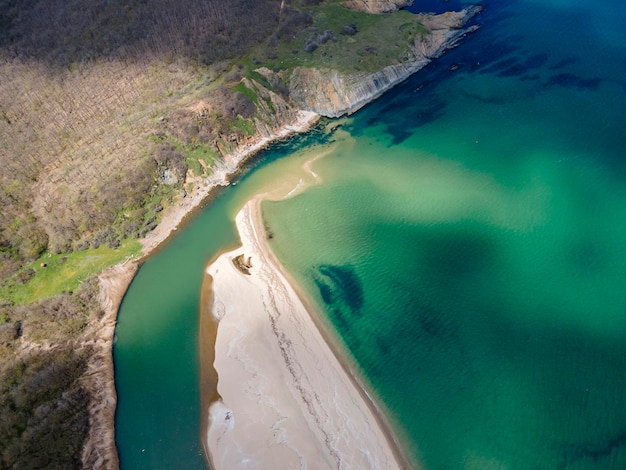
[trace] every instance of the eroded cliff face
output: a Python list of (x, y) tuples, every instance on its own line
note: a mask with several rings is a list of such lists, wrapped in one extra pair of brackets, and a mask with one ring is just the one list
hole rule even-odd
[(372, 73), (364, 72), (346, 73), (331, 69), (318, 69), (299, 67), (294, 69), (288, 79), (290, 97), (300, 108), (329, 117), (336, 117), (354, 112), (425, 66), (432, 60), (440, 56), (444, 51), (457, 45), (461, 38), (478, 28), (478, 26), (463, 28), (468, 20), (481, 11), (482, 7), (474, 6), (458, 12), (449, 12), (438, 15), (422, 15), (421, 21), (431, 32), (424, 37), (418, 36), (410, 47), (410, 51), (406, 59), (392, 63), (380, 70)]
[(348, 8), (354, 10), (377, 14), (384, 13), (389, 13), (413, 4), (413, 0), (349, 0), (342, 3)]

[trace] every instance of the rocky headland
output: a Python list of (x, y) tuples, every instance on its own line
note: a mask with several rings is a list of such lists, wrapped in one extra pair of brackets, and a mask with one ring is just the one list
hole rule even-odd
[(343, 72), (335, 69), (298, 67), (292, 71), (289, 80), (290, 97), (302, 108), (329, 117), (336, 117), (354, 112), (381, 95), (386, 91), (403, 81), (449, 49), (457, 45), (464, 36), (476, 30), (478, 25), (463, 28), (469, 19), (481, 11), (481, 7), (471, 7), (458, 12), (453, 12), (436, 15), (420, 15), (422, 22), (430, 31), (428, 35), (416, 37), (409, 49), (409, 53), (405, 59), (388, 65), (378, 72)]
[[(406, 55), (398, 60), (390, 60), (388, 64), (381, 69), (373, 72), (361, 71), (348, 71), (322, 67), (296, 67), (290, 70), (272, 71), (267, 68), (258, 68), (258, 72), (270, 81), (283, 83), (288, 87), (291, 106), (327, 117), (334, 118), (354, 112), (380, 96), (386, 91), (403, 81), (451, 48), (455, 47), (467, 35), (480, 27), (475, 25), (465, 28), (466, 23), (483, 9), (479, 6), (473, 6), (457, 12), (447, 12), (439, 15), (427, 14), (415, 15), (428, 30), (427, 34), (417, 35), (409, 45)], [(403, 6), (408, 2), (349, 2), (351, 7), (366, 11), (389, 11), (385, 8), (372, 6), (393, 4), (397, 7)], [(262, 88), (259, 84), (255, 82), (255, 86)]]

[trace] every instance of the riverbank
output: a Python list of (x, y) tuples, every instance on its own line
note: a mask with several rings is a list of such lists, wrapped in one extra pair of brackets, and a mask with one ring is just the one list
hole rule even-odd
[[(215, 468), (244, 468), (253, 458), (256, 468), (269, 468), (279, 461), (287, 468), (342, 468), (383, 469), (404, 468), (408, 465), (382, 417), (352, 376), (343, 366), (314, 322), (311, 315), (273, 257), (265, 238), (261, 217), (259, 196), (247, 203), (237, 216), (236, 221), (242, 244), (241, 248), (221, 255), (208, 269), (213, 285), (213, 312), (218, 322), (215, 350), (215, 367), (219, 375), (218, 390), (221, 400), (213, 403), (209, 409), (207, 441)], [(248, 274), (233, 264), (233, 259), (243, 255)]]
[(309, 111), (298, 111), (296, 120), (285, 124), (270, 135), (261, 137), (254, 142), (238, 148), (234, 153), (224, 157), (224, 164), (214, 169), (208, 178), (193, 178), (191, 181), (195, 188), (181, 201), (167, 210), (156, 228), (141, 241), (143, 248), (143, 255), (148, 256), (169, 238), (183, 221), (187, 217), (196, 209), (200, 207), (214, 189), (221, 186), (226, 186), (230, 184), (230, 180), (237, 175), (246, 161), (251, 157), (272, 143), (286, 138), (292, 135), (304, 132), (312, 127), (320, 118), (319, 114)]
[(99, 469), (119, 469), (119, 461), (115, 443), (115, 428), (114, 424), (117, 395), (115, 385), (112, 351), (118, 310), (127, 289), (132, 281), (139, 266), (137, 261), (131, 260), (112, 267), (104, 271), (99, 277), (100, 290), (98, 300), (103, 311), (103, 316), (91, 325), (89, 337), (91, 345), (94, 351), (85, 376), (86, 387), (90, 392), (92, 398), (89, 407), (89, 417), (90, 421), (89, 434), (83, 447), (82, 460), (84, 468)]
[[(141, 259), (126, 262), (112, 267), (103, 272), (99, 277), (100, 290), (99, 303), (105, 315), (91, 326), (97, 337), (97, 351), (89, 366), (88, 382), (94, 398), (89, 409), (90, 423), (90, 433), (84, 446), (82, 460), (85, 468), (114, 470), (120, 467), (115, 442), (115, 412), (117, 397), (114, 379), (114, 369), (112, 351), (117, 314), (124, 296), (141, 262)], [(194, 180), (194, 190), (180, 202), (166, 210), (157, 228), (141, 241), (143, 246), (142, 259), (151, 255), (165, 243), (175, 232), (180, 224), (197, 210), (216, 188), (228, 185), (230, 180), (237, 175), (246, 161), (271, 143), (308, 130), (320, 119), (318, 114), (300, 110), (295, 121), (286, 124), (268, 136), (264, 136), (227, 156), (228, 163), (216, 169), (209, 178)]]

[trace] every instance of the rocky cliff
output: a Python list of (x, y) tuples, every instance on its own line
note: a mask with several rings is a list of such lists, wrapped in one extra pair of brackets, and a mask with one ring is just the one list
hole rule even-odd
[(463, 28), (470, 19), (483, 9), (478, 6), (473, 6), (458, 12), (449, 12), (438, 15), (421, 15), (420, 20), (431, 32), (424, 36), (417, 36), (406, 58), (391, 64), (376, 72), (357, 72), (347, 73), (332, 69), (298, 67), (293, 70), (288, 80), (290, 97), (300, 108), (329, 117), (336, 117), (354, 112), (425, 66), (433, 59), (440, 56), (444, 51), (457, 45), (461, 38), (478, 28), (478, 26)]

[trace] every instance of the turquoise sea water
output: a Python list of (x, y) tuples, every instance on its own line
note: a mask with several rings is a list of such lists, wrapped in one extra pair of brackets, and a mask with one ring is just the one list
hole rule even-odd
[(326, 313), (397, 424), (415, 459), (429, 469), (626, 468), (626, 111), (626, 8), (619, 2), (485, 1), (484, 27), (459, 48), (347, 122), (343, 128), (351, 134), (332, 157), (317, 161), (313, 168), (325, 182), (288, 201), (263, 204), (275, 252)]
[[(491, 0), (478, 20), (484, 26), (456, 49), (352, 117), (338, 121), (333, 152), (312, 165), (324, 182), (287, 201), (263, 203), (274, 251), (334, 327), (384, 405), (414, 460), (427, 469), (626, 469), (626, 127), (626, 4), (614, 1)], [(231, 218), (246, 198), (329, 147), (320, 131), (265, 153), (266, 162), (227, 191), (138, 272), (120, 311), (115, 357), (118, 392), (117, 438), (123, 468), (201, 468), (196, 348), (197, 306), (204, 263), (224, 247), (236, 243)], [(456, 8), (469, 2), (429, 0), (412, 8), (429, 11)]]

